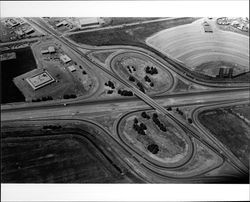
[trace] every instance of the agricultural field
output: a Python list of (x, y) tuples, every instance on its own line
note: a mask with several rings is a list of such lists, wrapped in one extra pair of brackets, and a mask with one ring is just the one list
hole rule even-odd
[(101, 153), (95, 148), (91, 142), (84, 138), (73, 134), (66, 134), (64, 135), (52, 135), (18, 138), (4, 138), (2, 141), (2, 164), (1, 168), (2, 178), (2, 182), (7, 183), (17, 183), (21, 182), (32, 183), (42, 182), (45, 183), (93, 183), (114, 181), (119, 176), (119, 172), (110, 165), (108, 161), (104, 159)]
[(141, 22), (152, 20), (156, 20), (160, 18), (154, 17), (150, 18), (134, 17), (105, 17), (101, 19), (105, 20), (103, 21), (105, 22), (104, 26), (113, 26), (125, 24)]
[(149, 58), (138, 53), (126, 53), (115, 56), (111, 63), (111, 67), (114, 72), (122, 78), (127, 80), (137, 86), (141, 91), (146, 93), (151, 94), (161, 93), (167, 91), (172, 87), (173, 83), (173, 78), (170, 72), (169, 72), (159, 65), (154, 62)]
[(138, 112), (132, 113), (123, 118), (119, 126), (119, 132), (120, 136), (129, 146), (139, 152), (143, 156), (145, 153), (149, 158), (166, 166), (176, 166), (185, 162), (190, 156), (192, 152), (192, 146), (191, 142), (189, 138), (184, 131), (171, 121), (170, 121), (165, 118), (160, 114), (158, 114), (153, 111), (142, 111)]
[(239, 158), (245, 165), (249, 166), (249, 159), (250, 147), (249, 143), (250, 139), (250, 121), (248, 113), (250, 109), (250, 105), (240, 106), (236, 106), (232, 107), (220, 108), (210, 110), (206, 110), (200, 113), (198, 117), (202, 125), (207, 128), (210, 132)]
[(118, 183), (139, 182), (141, 181), (120, 162), (120, 157), (114, 154), (115, 144), (112, 140), (97, 127), (86, 122), (55, 120), (53, 122), (49, 121), (15, 122), (14, 126), (10, 123), (5, 123), (2, 127), (1, 137), (2, 163), (1, 167), (2, 179), (2, 183), (78, 183)]
[(77, 43), (82, 44), (86, 44), (95, 46), (110, 45), (138, 45), (145, 44), (146, 38), (162, 30), (181, 25), (191, 23), (198, 18), (180, 18), (178, 19), (173, 19), (164, 21), (148, 23), (146, 24), (135, 25), (127, 27), (122, 27), (111, 29), (101, 30), (92, 32), (78, 33), (70, 35), (69, 38)]
[[(172, 58), (179, 60), (186, 65), (189, 70), (213, 77), (217, 76), (220, 68), (225, 68), (233, 67), (233, 76), (250, 71), (249, 70), (249, 38), (242, 35), (229, 32), (224, 32), (216, 28), (214, 20), (200, 19), (190, 24), (164, 30), (146, 39), (146, 43), (153, 48)], [(210, 24), (213, 30), (212, 34), (204, 32), (203, 25), (204, 21)]]

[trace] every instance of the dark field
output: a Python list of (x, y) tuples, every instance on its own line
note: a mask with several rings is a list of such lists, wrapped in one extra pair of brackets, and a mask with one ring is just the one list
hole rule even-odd
[(5, 51), (6, 52), (16, 52), (16, 59), (1, 61), (1, 103), (19, 102), (24, 101), (25, 101), (25, 97), (23, 95), (15, 85), (13, 81), (14, 78), (31, 70), (36, 68), (36, 64), (32, 51), (30, 47), (26, 47), (28, 48), (23, 48), (15, 50)]
[(112, 26), (114, 26), (124, 24), (133, 23), (146, 21), (150, 20), (154, 20), (159, 19), (155, 17), (154, 19), (153, 17), (151, 18), (134, 17), (113, 17), (111, 18), (103, 18), (107, 23), (107, 25)]
[(69, 36), (72, 40), (78, 43), (87, 44), (96, 46), (109, 45), (137, 45), (141, 43), (145, 43), (145, 39), (153, 34), (158, 32), (164, 29), (170, 28), (176, 26), (190, 23), (197, 19), (198, 18), (180, 18), (175, 20), (156, 22), (150, 23), (120, 28), (116, 28), (107, 30), (102, 30), (98, 31), (81, 33), (73, 34)]
[(116, 182), (121, 179), (121, 174), (92, 143), (90, 140), (82, 136), (74, 134), (67, 134), (61, 135), (53, 135), (25, 137), (9, 137), (2, 139), (1, 148), (2, 146), (2, 165), (1, 167), (2, 183), (101, 183)]
[[(199, 121), (217, 138), (229, 149), (244, 163), (248, 166), (249, 164), (250, 144), (249, 146), (250, 136), (250, 125), (248, 124), (241, 118), (236, 114), (233, 108), (218, 108), (220, 109), (209, 110), (202, 112), (199, 116)], [(243, 110), (249, 111), (250, 106), (248, 106), (243, 108)]]

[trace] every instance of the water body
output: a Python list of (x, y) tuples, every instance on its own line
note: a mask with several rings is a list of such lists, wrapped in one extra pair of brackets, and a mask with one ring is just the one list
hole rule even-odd
[(15, 50), (10, 50), (1, 52), (2, 55), (2, 53), (15, 52), (16, 54), (16, 59), (12, 59), (3, 61), (2, 60), (0, 64), (1, 74), (1, 103), (21, 102), (25, 101), (25, 98), (21, 92), (16, 86), (13, 81), (14, 78), (20, 75), (32, 70), (36, 68), (36, 63), (32, 51), (30, 47), (25, 47), (27, 48), (23, 48)]

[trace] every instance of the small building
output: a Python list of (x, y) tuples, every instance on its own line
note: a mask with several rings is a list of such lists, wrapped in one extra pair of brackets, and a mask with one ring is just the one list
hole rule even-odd
[(71, 72), (77, 71), (76, 70), (75, 66), (72, 65), (68, 67), (68, 70)]
[(49, 46), (48, 48), (48, 52), (51, 53), (55, 53), (56, 52), (54, 47), (53, 46)]
[(47, 49), (46, 50), (42, 50), (41, 53), (44, 54), (48, 54), (49, 52)]
[(34, 29), (31, 27), (24, 31), (25, 34), (30, 34), (34, 32)]
[(65, 26), (69, 23), (65, 20), (62, 21), (56, 24), (56, 28), (57, 27)]
[(11, 18), (12, 19), (9, 19), (8, 23), (11, 27), (15, 27), (19, 25), (20, 23)]
[(204, 21), (203, 24), (203, 26), (210, 26), (208, 22), (206, 21)]
[(239, 26), (240, 23), (239, 22), (235, 20), (236, 21), (232, 21), (231, 24), (233, 26), (237, 26), (235, 27)]
[(25, 33), (21, 30), (18, 30), (14, 32), (17, 34), (17, 35), (22, 37)]
[(213, 33), (213, 31), (210, 25), (206, 26), (203, 26), (205, 33)]
[(67, 55), (61, 55), (60, 57), (61, 61), (65, 64), (71, 61), (71, 57), (70, 59)]

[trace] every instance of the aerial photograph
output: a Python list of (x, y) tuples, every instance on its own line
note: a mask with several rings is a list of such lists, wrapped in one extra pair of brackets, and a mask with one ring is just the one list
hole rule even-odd
[(249, 184), (250, 126), (250, 114), (249, 25), (249, 17), (215, 17), (0, 17), (1, 114), (1, 183), (116, 183), (190, 184)]

